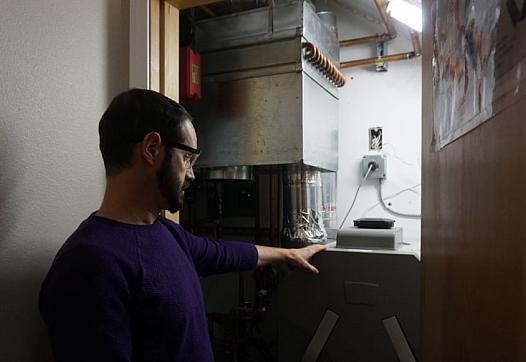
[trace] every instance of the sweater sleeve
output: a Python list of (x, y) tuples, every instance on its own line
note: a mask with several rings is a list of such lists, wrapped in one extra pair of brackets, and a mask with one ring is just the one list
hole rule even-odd
[(204, 276), (234, 271), (242, 271), (254, 269), (256, 267), (258, 259), (258, 253), (256, 247), (250, 242), (214, 240), (197, 236), (186, 231), (181, 227), (177, 225), (177, 231), (186, 243), (199, 275)]
[(43, 284), (40, 295), (39, 306), (43, 318), (47, 325), (56, 362), (85, 361), (96, 361), (129, 362), (132, 358), (131, 332), (128, 306), (130, 295), (124, 273), (114, 256), (94, 247), (76, 247), (58, 256)]

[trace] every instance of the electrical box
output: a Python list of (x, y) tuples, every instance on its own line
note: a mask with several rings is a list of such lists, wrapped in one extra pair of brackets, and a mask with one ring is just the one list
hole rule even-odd
[(365, 176), (369, 168), (369, 167), (373, 167), (368, 176), (368, 179), (386, 179), (386, 157), (383, 155), (366, 155), (363, 156), (361, 168), (362, 172), (362, 176), (366, 177)]
[(180, 97), (181, 101), (186, 103), (199, 100), (201, 97), (201, 57), (199, 53), (194, 51), (190, 48), (180, 48), (180, 67), (179, 72), (180, 78), (179, 87)]

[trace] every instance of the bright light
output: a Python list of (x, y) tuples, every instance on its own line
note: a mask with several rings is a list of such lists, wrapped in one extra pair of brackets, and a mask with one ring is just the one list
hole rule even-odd
[(414, 5), (404, 0), (390, 0), (387, 8), (387, 12), (394, 18), (416, 30), (420, 32), (422, 31), (422, 12), (421, 8)]

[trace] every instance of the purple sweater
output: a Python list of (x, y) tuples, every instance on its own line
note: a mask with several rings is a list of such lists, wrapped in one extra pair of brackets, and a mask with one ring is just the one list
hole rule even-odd
[(96, 216), (92, 214), (70, 237), (59, 251), (42, 286), (39, 303), (41, 315), (47, 325), (56, 362), (87, 361), (93, 362), (156, 361), (194, 361), (205, 362), (214, 360), (208, 333), (202, 292), (198, 276), (255, 268), (258, 256), (257, 251), (253, 244), (210, 240), (192, 235), (173, 222), (159, 216), (153, 225), (130, 225)]

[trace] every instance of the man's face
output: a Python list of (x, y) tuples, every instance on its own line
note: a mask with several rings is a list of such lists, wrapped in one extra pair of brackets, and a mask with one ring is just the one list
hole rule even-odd
[[(182, 208), (184, 200), (184, 190), (189, 187), (191, 181), (195, 178), (193, 172), (192, 168), (187, 169), (185, 165), (185, 160), (188, 152), (174, 148), (165, 148), (165, 156), (157, 173), (158, 188), (164, 202), (164, 207), (171, 212), (174, 213), (178, 211)], [(197, 148), (197, 136), (191, 122), (187, 121), (183, 127), (183, 132), (184, 138), (182, 143), (193, 148)]]

